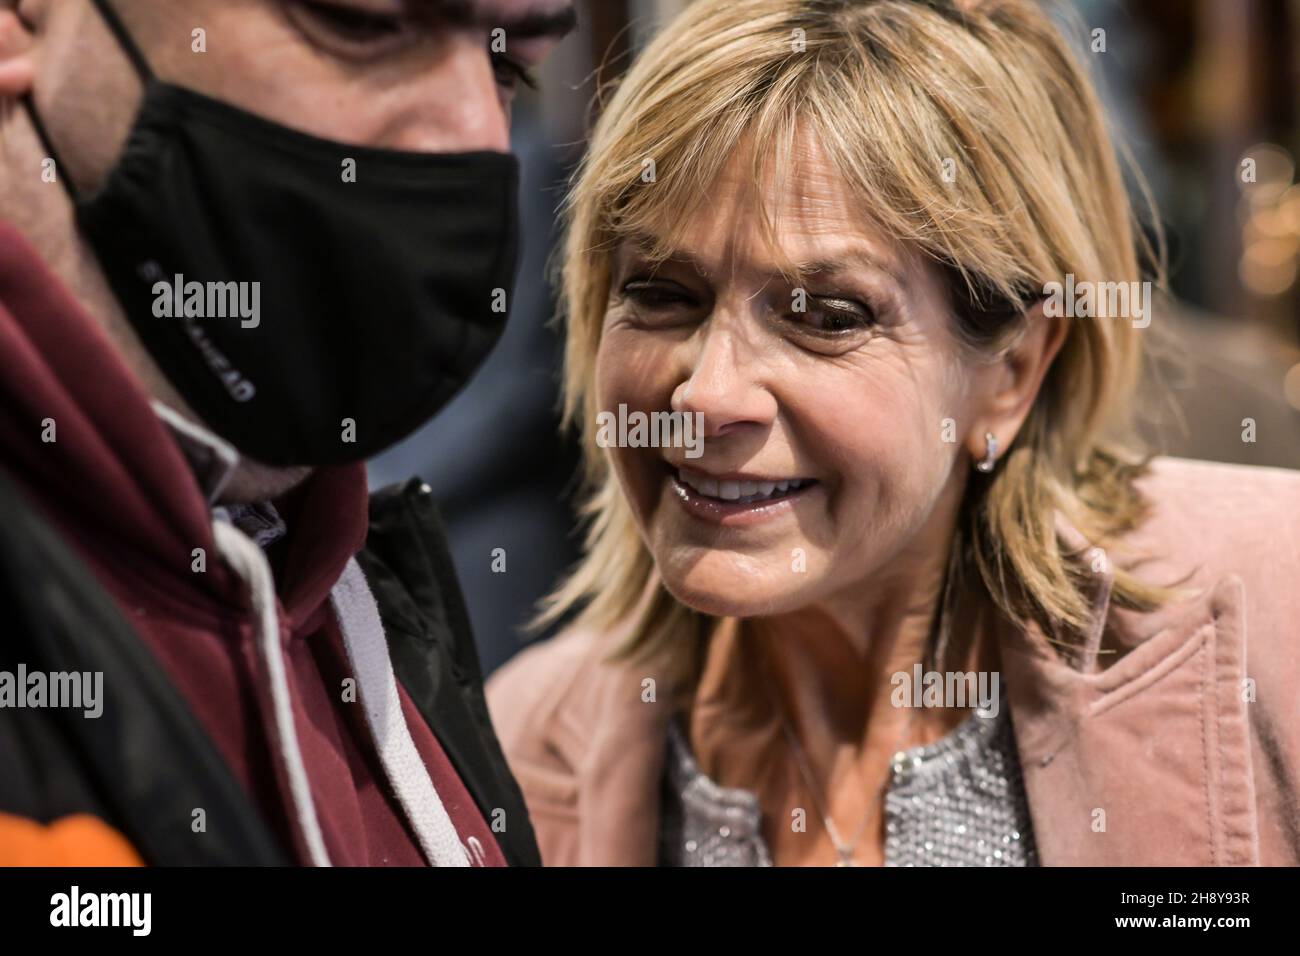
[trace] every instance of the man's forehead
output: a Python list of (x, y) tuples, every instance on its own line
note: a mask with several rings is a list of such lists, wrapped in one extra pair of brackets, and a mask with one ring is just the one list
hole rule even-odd
[(562, 36), (576, 27), (576, 11), (571, 0), (425, 0), (435, 14), (454, 24), (490, 29), (499, 27), (515, 37), (546, 36)]

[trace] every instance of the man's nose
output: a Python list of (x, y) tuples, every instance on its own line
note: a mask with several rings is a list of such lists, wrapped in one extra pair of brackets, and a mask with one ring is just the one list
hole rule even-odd
[(479, 38), (457, 37), (448, 41), (445, 54), (421, 82), (409, 88), (409, 105), (400, 130), (396, 131), (394, 148), (422, 152), (510, 151), (509, 119), (501, 99), (495, 72), (488, 51)]
[(704, 417), (704, 438), (709, 439), (739, 432), (750, 427), (765, 428), (771, 425), (776, 413), (776, 402), (770, 391), (761, 383), (760, 364), (750, 347), (736, 331), (726, 326), (709, 322), (691, 342), (684, 360), (683, 379), (673, 392), (672, 410), (684, 413), (701, 413)]

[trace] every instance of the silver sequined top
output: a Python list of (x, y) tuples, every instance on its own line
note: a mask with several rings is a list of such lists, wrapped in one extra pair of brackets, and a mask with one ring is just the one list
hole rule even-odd
[[(885, 796), (885, 865), (890, 866), (1037, 866), (1038, 862), (1008, 708), (1004, 699), (996, 717), (983, 718), (974, 712), (942, 740), (902, 752), (895, 757), (890, 788)], [(748, 790), (720, 787), (697, 766), (682, 728), (673, 720), (669, 730), (669, 752), (664, 778), (660, 842), (661, 866), (771, 866), (772, 862), (761, 829), (761, 810), (756, 796)]]

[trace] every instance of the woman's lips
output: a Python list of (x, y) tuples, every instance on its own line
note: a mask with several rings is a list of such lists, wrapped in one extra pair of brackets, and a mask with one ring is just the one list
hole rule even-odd
[(770, 520), (790, 511), (798, 501), (819, 486), (815, 479), (716, 479), (702, 473), (669, 467), (668, 482), (673, 496), (690, 515), (710, 523), (735, 527)]

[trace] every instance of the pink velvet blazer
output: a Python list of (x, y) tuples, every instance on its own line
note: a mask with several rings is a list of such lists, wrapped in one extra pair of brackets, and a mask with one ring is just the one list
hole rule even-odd
[[(1064, 657), (1035, 629), (1005, 628), (998, 641), (1037, 848), (1042, 865), (1131, 866), (1166, 865), (1300, 865), (1300, 476), (1300, 472), (1158, 458), (1141, 486), (1152, 504), (1152, 517), (1108, 556), (1151, 581), (1169, 585), (1182, 578), (1199, 593), (1144, 615), (1111, 606), (1109, 571), (1096, 576), (1092, 638), (1081, 654)], [(526, 650), (494, 674), (487, 691), (493, 722), (523, 791), (546, 865), (654, 865), (657, 843), (659, 789), (665, 754), (668, 705), (642, 703), (641, 680), (654, 674), (654, 663), (610, 664), (608, 636), (570, 632)], [(1127, 653), (1099, 656), (1098, 646), (1107, 625)], [(1063, 523), (1060, 532), (1076, 547), (1088, 546), (1075, 529)], [(1105, 832), (1094, 830), (1094, 809), (1105, 809)]]

